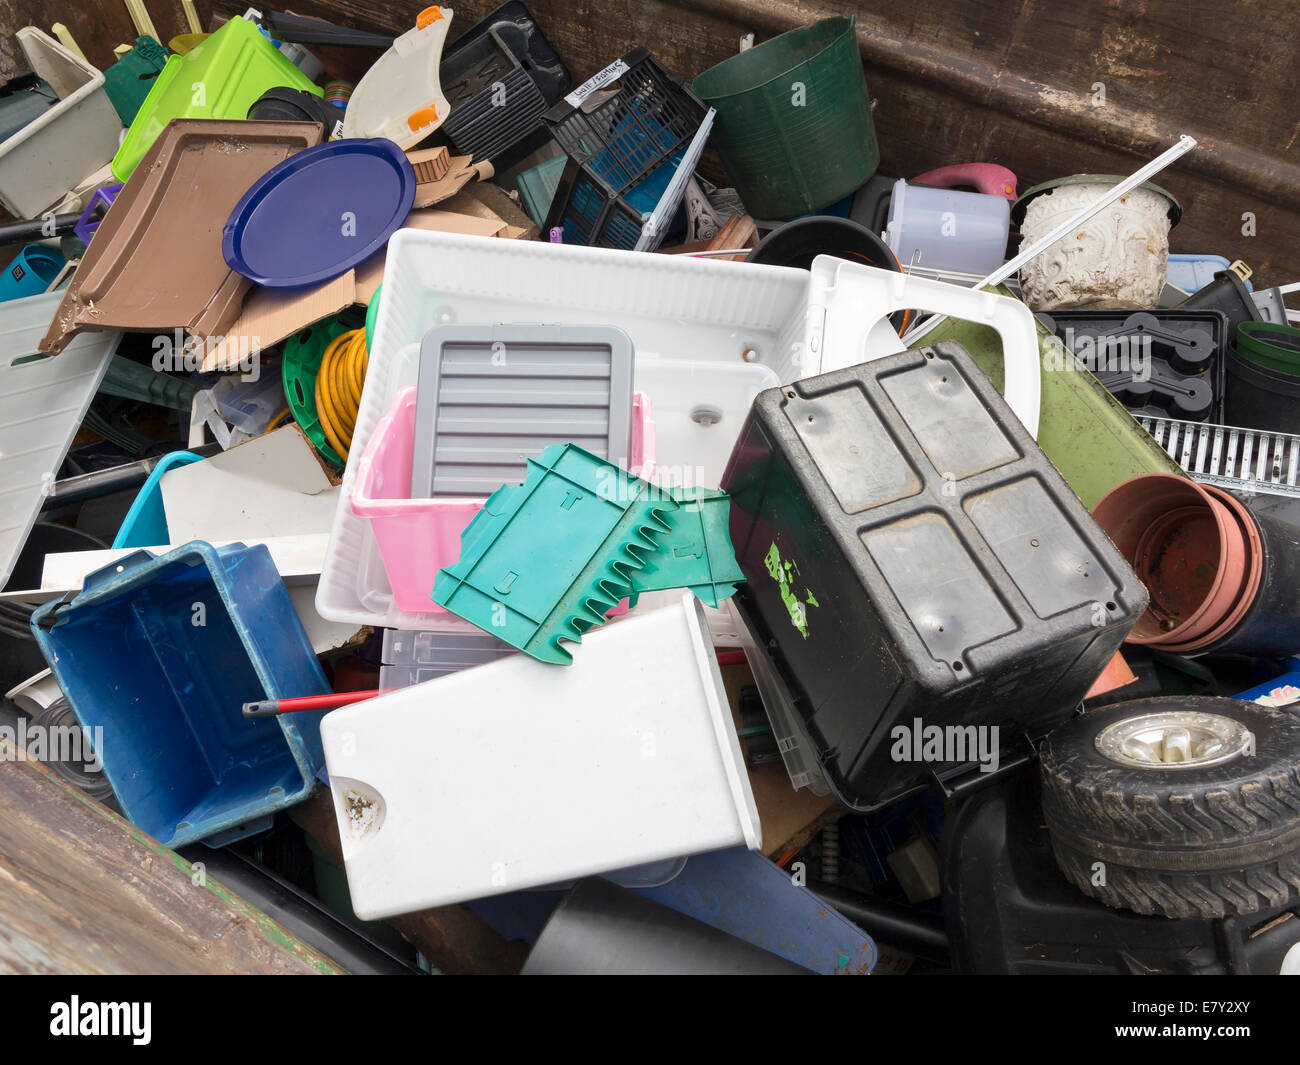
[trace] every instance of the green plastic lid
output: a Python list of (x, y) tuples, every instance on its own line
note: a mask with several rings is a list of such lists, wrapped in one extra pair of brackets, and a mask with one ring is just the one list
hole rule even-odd
[[(1038, 196), (1064, 186), (1088, 184), (1116, 184), (1127, 179), (1124, 175), (1101, 174), (1077, 174), (1055, 179), (1033, 186), (1022, 194), (1012, 207), (1011, 216), (1013, 222), (1018, 226), (1022, 223), (1027, 203)], [(1182, 217), (1182, 208), (1174, 196), (1165, 189), (1151, 182), (1144, 182), (1139, 187), (1153, 191), (1165, 197), (1171, 203), (1168, 211), (1171, 226), (1176, 225)]]
[(285, 86), (322, 95), (322, 90), (312, 82), (249, 21), (235, 16), (185, 56), (172, 55), (152, 84), (110, 166), (115, 179), (125, 183), (155, 139), (172, 119), (245, 119), (251, 106), (269, 89)]
[(1236, 345), (1237, 352), (1243, 358), (1262, 367), (1293, 375), (1300, 375), (1300, 329), (1278, 323), (1264, 322), (1246, 322), (1238, 325)]

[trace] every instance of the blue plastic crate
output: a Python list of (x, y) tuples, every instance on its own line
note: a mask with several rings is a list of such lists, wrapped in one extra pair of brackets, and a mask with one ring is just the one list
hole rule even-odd
[(54, 600), (34, 612), (31, 629), (80, 723), (90, 733), (114, 793), (129, 821), (173, 849), (202, 839), (219, 846), (263, 828), (272, 813), (306, 799), (324, 762), (318, 728), (325, 711), (259, 719), (244, 719), (241, 704), (251, 700), (327, 693), (330, 689), (266, 546), (233, 544), (220, 548), (196, 540), (159, 557), (141, 549), (87, 576), (83, 590), (69, 602)]

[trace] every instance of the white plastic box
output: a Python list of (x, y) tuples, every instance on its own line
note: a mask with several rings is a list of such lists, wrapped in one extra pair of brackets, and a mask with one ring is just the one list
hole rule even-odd
[(631, 337), (635, 353), (634, 389), (650, 394), (655, 413), (657, 481), (716, 487), (754, 395), (763, 389), (802, 376), (793, 362), (802, 335), (808, 273), (779, 267), (401, 229), (390, 241), (375, 337), (343, 485), (344, 502), (337, 511), (317, 598), (320, 615), (341, 622), (411, 629), (451, 629), (469, 624), (442, 613), (412, 614), (397, 610), (370, 524), (351, 512), (351, 489), (370, 436), (403, 387), (416, 384), (420, 342), (433, 325), (501, 323), (616, 324)]
[[(409, 629), (454, 629), (469, 624), (439, 613), (411, 614), (398, 610), (368, 520), (351, 513), (351, 490), (369, 438), (403, 387), (416, 384), (421, 340), (432, 326), (446, 324), (614, 324), (630, 335), (635, 352), (634, 388), (651, 396), (656, 421), (656, 483), (716, 488), (754, 396), (765, 388), (903, 350), (903, 344), (885, 320), (892, 311), (909, 307), (950, 313), (986, 324), (1001, 334), (1007, 368), (1007, 400), (1033, 435), (1038, 425), (1038, 347), (1033, 315), (1017, 300), (820, 256), (811, 270), (403, 229), (390, 239), (377, 326), (347, 467), (317, 595), (317, 612), (331, 621)], [(713, 612), (711, 626), (724, 617)]]
[(45, 79), (59, 96), (59, 103), (0, 144), (0, 204), (18, 219), (36, 218), (113, 158), (123, 126), (104, 88), (104, 74), (34, 26), (18, 29), (17, 40), (34, 73)]
[(947, 272), (973, 274), (981, 278), (991, 273), (1005, 261), (1010, 225), (1010, 202), (1003, 196), (910, 184), (901, 179), (895, 183), (891, 198), (886, 234), (887, 242), (905, 268), (916, 266)]
[(635, 616), (585, 636), (571, 666), (555, 666), (518, 654), (330, 712), (320, 726), (352, 903), (357, 916), (370, 920), (743, 844), (756, 851), (762, 845), (758, 814), (702, 609), (692, 595), (683, 592), (671, 606)]

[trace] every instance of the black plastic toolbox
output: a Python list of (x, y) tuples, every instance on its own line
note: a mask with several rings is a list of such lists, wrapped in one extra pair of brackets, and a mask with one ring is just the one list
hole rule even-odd
[(997, 726), (998, 761), (1007, 763), (1071, 714), (1146, 607), (1147, 591), (960, 344), (943, 342), (762, 392), (755, 401), (722, 481), (732, 498), (730, 534), (747, 581), (737, 593), (737, 609), (793, 700), (800, 728), (837, 799), (855, 810), (872, 810), (938, 780), (946, 784), (979, 769), (976, 758), (937, 758), (924, 742), (936, 726), (955, 742), (993, 744), (993, 733), (975, 734), (965, 726)]

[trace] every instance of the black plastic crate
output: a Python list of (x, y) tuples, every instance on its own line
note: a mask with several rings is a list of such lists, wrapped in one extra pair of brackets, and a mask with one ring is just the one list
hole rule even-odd
[(1226, 384), (1227, 350), (1231, 342), (1226, 314), (1216, 311), (1188, 311), (1064, 310), (1038, 313), (1038, 317), (1102, 384), (1135, 415), (1172, 418), (1186, 421), (1222, 423)]
[(586, 172), (583, 167), (570, 159), (566, 164), (553, 199), (545, 229), (547, 233), (555, 225), (563, 228), (563, 243), (609, 247), (632, 251), (640, 238), (645, 219), (645, 213), (610, 192), (604, 184)]
[(517, 157), (527, 146), (536, 147), (550, 139), (541, 116), (572, 84), (567, 69), (541, 33), (524, 3), (511, 0), (464, 34), (447, 52), (440, 69), (440, 81), (452, 109), (442, 128), (455, 149), (480, 161), (486, 159), (499, 163)]
[(1127, 564), (960, 344), (944, 342), (765, 391), (757, 397), (722, 481), (732, 498), (730, 534), (747, 581), (737, 592), (736, 607), (792, 698), (802, 736), (838, 799), (854, 810), (873, 810), (938, 780), (952, 785), (977, 768), (978, 759), (899, 756), (894, 729), (988, 727), (991, 731), (962, 738), (990, 744), (997, 725), (997, 760), (1008, 765), (1026, 752), (1027, 744), (1070, 716), (1146, 607), (1146, 592)]
[(685, 83), (668, 72), (646, 48), (639, 47), (606, 68), (553, 107), (544, 116), (545, 123), (570, 159), (547, 220), (546, 228), (564, 227), (564, 242), (633, 249), (654, 202), (634, 203), (637, 187), (664, 165), (683, 156), (709, 110)]

